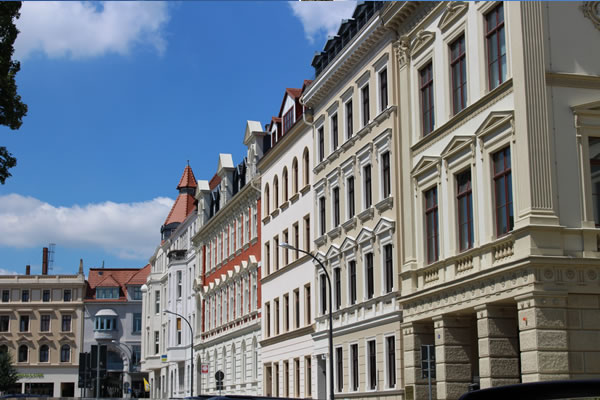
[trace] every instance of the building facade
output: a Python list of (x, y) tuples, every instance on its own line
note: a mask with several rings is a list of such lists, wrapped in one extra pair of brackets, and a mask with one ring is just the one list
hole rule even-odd
[(0, 338), (0, 352), (9, 352), (19, 375), (19, 382), (9, 393), (21, 393), (38, 394), (53, 397), (74, 397), (79, 394), (77, 390), (79, 353), (82, 347), (82, 338), (85, 285), (85, 279), (82, 264), (77, 275), (48, 275), (47, 258), (45, 258), (42, 275), (30, 275), (30, 269), (28, 265), (25, 275), (0, 276)]
[[(143, 379), (148, 377), (141, 369), (142, 305), (142, 286), (146, 282), (150, 269), (150, 264), (142, 268), (90, 268), (88, 275), (86, 293), (84, 303), (83, 351), (92, 353), (92, 347), (107, 346), (107, 357), (106, 374), (100, 381), (100, 397), (112, 397), (136, 398), (145, 396)], [(87, 395), (96, 397), (97, 386), (93, 384)]]
[[(263, 374), (263, 395), (310, 399), (313, 393), (312, 365), (314, 322), (314, 265), (311, 257), (299, 251), (282, 248), (281, 244), (286, 243), (305, 252), (312, 252), (313, 194), (311, 189), (312, 167), (312, 130), (310, 124), (305, 121), (304, 108), (299, 101), (303, 89), (286, 89), (278, 116), (273, 118), (267, 129), (271, 146), (257, 166), (261, 174), (263, 216), (262, 221), (262, 272), (261, 281), (262, 303), (262, 339), (260, 343)], [(305, 80), (304, 85), (311, 83)]]
[(421, 345), (434, 344), (437, 370), (433, 394), (440, 399), (457, 399), (471, 384), (485, 387), (540, 380), (597, 377), (600, 370), (594, 360), (598, 355), (598, 227), (597, 198), (595, 193), (599, 128), (600, 62), (580, 40), (600, 44), (599, 15), (593, 3), (515, 2), (443, 2), (418, 5), (407, 22), (392, 18), (385, 24), (397, 34), (395, 61), (398, 69), (400, 141), (395, 144), (400, 161), (399, 199), (396, 218), (401, 222), (401, 291), (406, 398), (425, 398), (428, 389), (421, 368)]
[[(248, 121), (243, 142), (247, 147), (247, 155), (241, 163), (234, 165), (231, 154), (220, 154), (217, 171), (210, 181), (200, 181), (197, 192), (199, 228), (192, 240), (197, 249), (199, 272), (195, 285), (197, 297), (197, 308), (201, 314), (197, 324), (197, 334), (194, 343), (198, 365), (205, 365), (207, 373), (199, 373), (199, 394), (249, 394), (258, 395), (262, 393), (259, 344), (261, 337), (260, 283), (261, 269), (261, 224), (260, 176), (256, 165), (264, 153), (265, 135), (259, 123)], [(224, 377), (219, 386), (215, 374), (219, 370)]]
[[(399, 252), (395, 193), (399, 170), (396, 141), (399, 137), (395, 54), (393, 49), (395, 34), (384, 25), (389, 17), (391, 3), (365, 2), (357, 6), (351, 19), (342, 23), (337, 35), (327, 42), (323, 51), (313, 58), (316, 78), (303, 94), (302, 102), (313, 109), (313, 190), (315, 223), (314, 242), (317, 256), (327, 269), (332, 287), (332, 304), (328, 304), (328, 278), (320, 269), (314, 269), (316, 320), (315, 344), (313, 359), (316, 390), (313, 396), (322, 399), (329, 397), (329, 379), (333, 374), (334, 392), (340, 396), (390, 398), (401, 398), (403, 386), (401, 369), (402, 363), (398, 267)], [(333, 314), (333, 371), (329, 370), (328, 354), (329, 306)]]

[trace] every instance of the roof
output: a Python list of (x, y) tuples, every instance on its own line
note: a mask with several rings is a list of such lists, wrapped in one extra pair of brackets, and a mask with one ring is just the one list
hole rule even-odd
[(178, 190), (182, 188), (196, 188), (197, 186), (197, 182), (191, 168), (188, 164), (185, 168), (181, 178), (177, 187)]
[(285, 105), (286, 95), (289, 95), (294, 101), (298, 101), (298, 100), (302, 94), (302, 89), (300, 88), (286, 88), (285, 94), (283, 97), (282, 102), (280, 107), (279, 116), (282, 117), (283, 109)]
[[(128, 285), (143, 285), (145, 282), (145, 278), (142, 282), (142, 277), (147, 277), (150, 265), (146, 265), (145, 267), (141, 268), (90, 268), (86, 282), (87, 288), (87, 292), (85, 297), (85, 301), (97, 301), (101, 302), (122, 301), (127, 301), (126, 293)], [(96, 287), (119, 287), (119, 299), (96, 299)]]
[(211, 180), (209, 182), (209, 189), (212, 190), (218, 186), (221, 182), (221, 178), (222, 179), (218, 174), (215, 174)]
[(177, 198), (168, 215), (163, 225), (166, 226), (172, 223), (182, 223), (186, 219), (188, 215), (194, 211), (195, 207), (195, 198), (191, 194), (185, 193), (180, 193)]

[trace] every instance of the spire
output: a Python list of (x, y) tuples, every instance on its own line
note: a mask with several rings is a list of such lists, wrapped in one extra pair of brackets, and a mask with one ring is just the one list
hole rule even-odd
[(189, 188), (194, 189), (197, 187), (196, 179), (195, 178), (192, 170), (189, 164), (189, 160), (188, 159), (188, 163), (184, 170), (184, 171), (177, 187), (178, 190)]
[(78, 274), (83, 274), (83, 259), (80, 259), (79, 270), (78, 269)]

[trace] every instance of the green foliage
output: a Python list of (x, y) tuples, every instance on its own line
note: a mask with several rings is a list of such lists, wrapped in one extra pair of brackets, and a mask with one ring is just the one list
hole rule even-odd
[[(1, 1), (0, 4), (0, 125), (8, 126), (11, 130), (18, 130), (22, 124), (22, 119), (27, 113), (27, 105), (22, 102), (20, 96), (17, 92), (17, 86), (15, 81), (15, 77), (20, 68), (20, 62), (12, 60), (14, 49), (14, 43), (19, 32), (15, 25), (15, 20), (20, 17), (21, 2)], [(0, 183), (4, 184), (6, 179), (12, 175), (7, 171), (16, 165), (16, 159), (9, 153), (5, 147), (0, 147)]]
[(16, 370), (12, 364), (10, 353), (6, 352), (0, 352), (0, 392), (5, 392), (15, 384), (18, 382), (18, 378)]

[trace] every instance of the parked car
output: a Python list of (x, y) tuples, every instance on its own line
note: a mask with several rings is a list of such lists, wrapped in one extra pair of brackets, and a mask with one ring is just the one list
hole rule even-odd
[(568, 380), (552, 381), (534, 382), (502, 386), (472, 391), (461, 396), (459, 400), (490, 400), (501, 399), (503, 400), (510, 399), (543, 400), (560, 399), (585, 398), (591, 398), (595, 399), (600, 397), (600, 379), (593, 379), (591, 380)]

